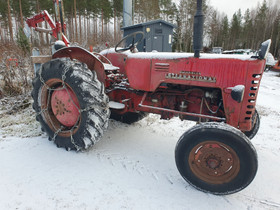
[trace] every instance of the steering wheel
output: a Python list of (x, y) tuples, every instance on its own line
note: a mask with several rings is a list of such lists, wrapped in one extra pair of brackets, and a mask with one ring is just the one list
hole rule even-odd
[[(136, 31), (138, 32), (135, 32), (124, 37), (115, 47), (115, 52), (123, 52), (127, 50), (133, 51), (139, 43), (143, 40), (144, 36), (144, 33), (140, 31)], [(127, 47), (121, 48), (118, 49), (119, 46), (123, 43), (125, 43), (126, 46), (126, 41), (132, 38), (132, 42)], [(140, 39), (139, 36), (137, 38), (137, 34), (138, 35), (140, 35)]]

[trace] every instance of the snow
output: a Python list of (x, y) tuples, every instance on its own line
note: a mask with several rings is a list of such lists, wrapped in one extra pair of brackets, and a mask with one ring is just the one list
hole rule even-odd
[[(137, 53), (132, 53), (128, 55), (128, 58), (148, 59), (162, 59), (160, 60), (168, 59), (172, 59), (189, 58), (194, 57), (194, 54), (192, 53), (176, 53), (156, 52), (139, 52)], [(225, 54), (211, 54), (201, 53), (200, 55), (200, 59), (231, 59), (246, 60), (250, 60), (255, 59), (250, 55), (243, 55), (229, 54), (231, 55)]]
[(270, 66), (274, 66), (277, 62), (274, 58), (272, 54), (270, 53), (268, 53), (267, 56), (266, 61), (266, 65)]
[[(104, 50), (103, 50), (99, 53), (102, 55), (106, 56), (106, 54), (115, 53), (116, 53), (115, 48), (109, 48)], [(130, 50), (126, 50), (126, 51), (120, 53), (128, 55), (132, 54)], [(117, 49), (119, 49), (119, 50), (123, 48), (118, 47)]]
[[(194, 53), (177, 53), (169, 52), (171, 53), (165, 52), (159, 52), (155, 51), (151, 52), (141, 52), (133, 53), (129, 50), (126, 51), (121, 53), (128, 56), (128, 58), (148, 59), (158, 59), (162, 60), (167, 59), (172, 59), (189, 58), (194, 57)], [(200, 59), (222, 59), (220, 58), (227, 59), (250, 60), (254, 59), (256, 58), (252, 58), (251, 59), (252, 55), (248, 55), (230, 54), (211, 54), (201, 53), (200, 55)], [(116, 53), (114, 48), (110, 48), (104, 50), (99, 53), (103, 55), (104, 55), (112, 53)]]
[(106, 70), (112, 71), (115, 70), (119, 70), (119, 67), (116, 67), (111, 64), (103, 63), (105, 71)]
[(194, 122), (184, 121), (174, 118), (168, 121), (160, 120), (159, 116), (151, 114), (139, 122), (132, 125), (127, 125), (111, 120), (108, 129), (101, 140), (91, 149), (85, 152), (68, 152), (55, 146), (53, 142), (47, 140), (47, 135), (40, 133), (40, 127), (36, 121), (31, 106), (8, 115), (4, 114), (6, 106), (11, 106), (8, 102), (2, 103), (0, 107), (0, 195), (1, 199), (0, 209), (105, 209), (214, 209), (260, 209), (267, 209), (272, 210), (280, 208), (280, 169), (279, 165), (280, 151), (279, 135), (280, 129), (279, 83), (280, 79), (275, 72), (266, 72), (263, 77), (257, 103), (257, 108), (261, 118), (261, 128), (252, 142), (258, 152), (259, 162), (258, 172), (253, 182), (245, 189), (238, 193), (226, 196), (217, 196), (196, 190), (183, 180), (176, 168), (174, 157), (174, 149), (179, 138), (185, 131), (193, 126)]
[(243, 91), (245, 87), (244, 85), (237, 85), (233, 87), (229, 87), (226, 89), (233, 89), (237, 92)]
[(109, 107), (115, 109), (124, 109), (125, 108), (125, 104), (119, 103), (114, 101), (110, 101), (109, 103)]

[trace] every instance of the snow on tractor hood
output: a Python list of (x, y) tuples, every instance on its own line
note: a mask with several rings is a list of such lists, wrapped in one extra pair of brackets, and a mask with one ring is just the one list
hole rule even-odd
[[(137, 53), (129, 53), (128, 58), (148, 59), (161, 59), (163, 60), (168, 59), (172, 59), (189, 58), (194, 57), (194, 54), (192, 53), (177, 53), (159, 52), (141, 52)], [(211, 54), (201, 53), (199, 59), (229, 59), (248, 60), (256, 60), (250, 55), (237, 55)]]
[[(104, 55), (114, 53), (118, 53), (116, 52), (115, 52), (115, 48), (108, 48), (110, 49), (105, 49), (100, 52), (99, 54)], [(126, 50), (128, 51), (121, 52), (120, 54), (124, 54), (128, 55), (132, 54), (130, 50)], [(122, 48), (117, 48), (120, 49)]]
[[(194, 53), (183, 53), (163, 52), (159, 52), (155, 51), (151, 52), (142, 52), (132, 53), (128, 50), (126, 51), (121, 53), (127, 55), (128, 58), (147, 59), (158, 59), (163, 60), (168, 59), (172, 59), (189, 58), (194, 57)], [(226, 54), (211, 54), (201, 53), (199, 59), (229, 59), (248, 60), (255, 60), (255, 58), (252, 58), (252, 55), (246, 55)], [(109, 48), (111, 49), (106, 49), (100, 52), (100, 54), (104, 55), (112, 53), (116, 53), (114, 48)]]

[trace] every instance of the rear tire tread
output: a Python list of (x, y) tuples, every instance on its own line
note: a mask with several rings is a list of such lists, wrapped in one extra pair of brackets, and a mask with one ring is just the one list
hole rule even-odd
[[(58, 147), (74, 150), (86, 149), (91, 146), (101, 138), (105, 129), (107, 129), (110, 113), (108, 106), (109, 97), (105, 94), (103, 84), (98, 80), (95, 72), (88, 69), (86, 64), (79, 63), (68, 58), (61, 58), (57, 59), (54, 59), (42, 65), (41, 69), (36, 75), (36, 77), (33, 81), (32, 99), (34, 100), (33, 107), (37, 114), (36, 120), (40, 122), (42, 127)], [(40, 98), (41, 90), (44, 85), (41, 80), (41, 77), (44, 81), (44, 83), (53, 78), (62, 79), (62, 74), (65, 74), (65, 82), (70, 86), (76, 95), (79, 102), (81, 113), (81, 120), (77, 131), (72, 135), (73, 139), (71, 141), (71, 136), (65, 137), (55, 133), (48, 125), (43, 116), (44, 114), (40, 112), (41, 108), (40, 103)], [(92, 114), (96, 116), (95, 121), (91, 118)], [(65, 73), (65, 69), (68, 71)], [(72, 142), (74, 138), (74, 143)]]

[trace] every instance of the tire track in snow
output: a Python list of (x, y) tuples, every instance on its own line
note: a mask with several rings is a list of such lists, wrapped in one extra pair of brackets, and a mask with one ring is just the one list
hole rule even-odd
[(123, 168), (124, 171), (137, 173), (141, 176), (148, 176), (153, 178), (154, 180), (159, 181), (163, 180), (167, 182), (172, 185), (174, 184), (174, 180), (173, 175), (162, 172), (158, 172), (160, 171), (152, 169), (150, 168), (152, 167), (145, 165), (138, 160), (134, 160), (134, 159), (128, 156), (125, 156), (118, 153), (112, 153), (111, 154), (109, 150), (103, 150), (94, 149), (90, 150), (92, 151), (100, 162), (106, 162), (112, 166), (113, 167)]
[[(275, 210), (280, 208), (280, 203), (279, 203), (265, 199), (261, 199), (242, 194), (236, 194), (236, 197), (241, 199), (245, 197), (252, 203), (256, 205), (257, 203), (261, 205), (263, 207), (260, 209), (267, 209), (272, 210), (276, 209)], [(248, 206), (247, 209), (254, 209), (254, 206)], [(259, 205), (258, 207), (260, 207)]]

